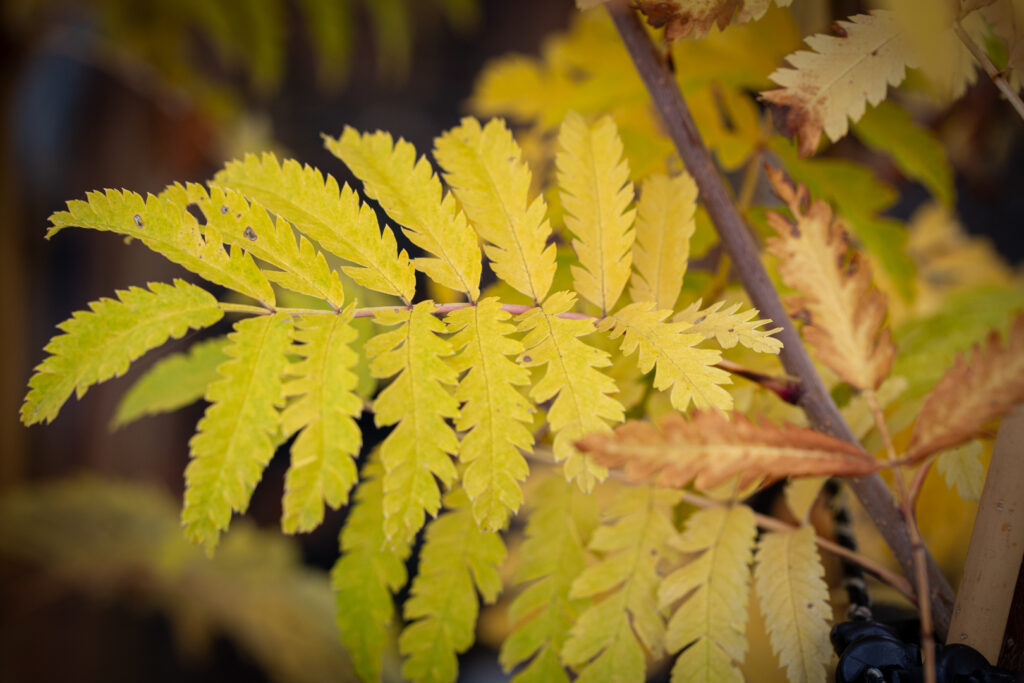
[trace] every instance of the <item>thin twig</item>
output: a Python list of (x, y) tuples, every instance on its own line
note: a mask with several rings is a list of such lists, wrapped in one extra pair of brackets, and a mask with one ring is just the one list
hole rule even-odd
[(1000, 90), (1022, 119), (1024, 119), (1024, 104), (1019, 95), (1010, 85), (991, 61), (988, 56), (973, 40), (962, 26), (959, 21), (955, 21), (953, 25), (954, 32), (977, 60), (996, 87)]
[[(794, 326), (788, 317), (761, 261), (756, 244), (730, 197), (729, 191), (700, 136), (674, 79), (627, 0), (612, 0), (605, 5), (652, 98), (664, 125), (688, 171), (695, 179), (705, 206), (749, 296), (761, 314), (783, 328), (778, 337), (784, 344), (780, 356), (787, 373), (801, 379), (801, 394), (799, 403), (816, 429), (851, 443), (858, 443), (819, 376)], [(876, 475), (849, 479), (851, 487), (871, 517), (907, 576), (915, 573), (914, 548), (908, 528), (883, 481)], [(943, 635), (948, 629), (954, 597), (952, 589), (932, 558), (928, 556), (927, 570), (936, 630)]]
[(926, 461), (919, 467), (910, 486), (909, 494), (910, 498), (909, 503), (912, 510), (916, 510), (916, 505), (925, 481), (930, 470), (935, 461), (934, 458)]
[[(935, 647), (928, 588), (927, 561), (924, 552), (924, 545), (917, 526), (912, 504), (912, 499), (901, 468), (893, 467), (893, 475), (896, 482), (900, 506), (908, 527), (914, 549), (917, 601), (920, 614), (921, 644), (925, 683), (936, 683), (935, 656)], [(890, 463), (897, 461), (897, 456), (883, 411), (873, 389), (867, 389), (863, 393), (872, 415), (877, 431), (881, 437)]]

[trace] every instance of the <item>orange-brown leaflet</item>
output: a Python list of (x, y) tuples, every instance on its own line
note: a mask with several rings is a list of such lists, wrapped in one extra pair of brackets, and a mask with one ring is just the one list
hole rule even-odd
[(717, 411), (695, 411), (689, 421), (676, 413), (668, 416), (657, 427), (648, 422), (629, 422), (610, 433), (589, 435), (577, 443), (578, 449), (591, 453), (596, 461), (609, 468), (624, 467), (624, 477), (633, 482), (648, 481), (662, 486), (681, 487), (693, 481), (698, 489), (710, 489), (740, 474), (740, 488), (762, 478), (771, 481), (790, 476), (860, 476), (876, 471), (881, 465), (859, 447), (815, 431), (786, 424), (776, 425), (766, 421), (754, 422), (737, 413), (728, 414)]

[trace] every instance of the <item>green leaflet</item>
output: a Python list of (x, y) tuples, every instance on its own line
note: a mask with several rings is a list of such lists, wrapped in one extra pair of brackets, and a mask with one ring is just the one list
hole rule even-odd
[(730, 508), (712, 508), (694, 512), (687, 521), (684, 532), (675, 545), (682, 553), (699, 555), (664, 579), (659, 588), (659, 605), (664, 610), (669, 610), (670, 616), (665, 636), (665, 647), (671, 654), (683, 650), (672, 670), (672, 683), (690, 682), (715, 683), (730, 681), (742, 683), (742, 676), (735, 663), (742, 660), (747, 648), (745, 633), (751, 562), (756, 530), (753, 513), (747, 506), (737, 505)]
[(936, 460), (936, 467), (943, 476), (947, 486), (951, 490), (955, 487), (960, 498), (967, 501), (976, 501), (980, 498), (985, 478), (985, 468), (981, 461), (984, 446), (977, 440), (972, 440), (961, 446), (947, 450), (939, 454)]
[(372, 358), (371, 371), (376, 378), (384, 379), (394, 376), (392, 382), (380, 392), (374, 403), (375, 423), (379, 426), (397, 425), (381, 444), (381, 460), (385, 469), (384, 498), (385, 533), (390, 543), (408, 543), (423, 525), (426, 514), (436, 515), (440, 507), (441, 497), (435, 475), (448, 487), (456, 481), (457, 473), (450, 456), (458, 451), (458, 439), (445, 419), (459, 417), (458, 404), (447, 387), (456, 384), (456, 373), (444, 359), (453, 353), (451, 343), (437, 335), (446, 331), (445, 323), (433, 317), (434, 302), (424, 301), (409, 309), (397, 308), (378, 312), (375, 319), (380, 325), (399, 325), (396, 329), (380, 333), (365, 344), (364, 351)]
[(498, 533), (480, 531), (470, 510), (466, 493), (457, 489), (446, 496), (445, 505), (450, 508), (429, 524), (421, 553), (418, 573), (412, 584), (411, 594), (404, 606), (404, 617), (409, 622), (399, 638), (400, 652), (407, 657), (402, 669), (403, 675), (412, 681), (455, 682), (457, 675), (457, 653), (465, 652), (473, 643), (478, 610), (477, 590), (487, 604), (495, 601), (502, 587), (498, 569), (506, 554), (504, 545)]
[(593, 496), (582, 492), (559, 476), (551, 476), (536, 489), (526, 530), (526, 539), (519, 552), (520, 560), (513, 577), (516, 585), (529, 584), (516, 597), (509, 608), (508, 619), (514, 629), (502, 644), (499, 660), (506, 671), (532, 657), (530, 663), (512, 679), (516, 683), (560, 681), (568, 683), (568, 677), (560, 662), (560, 652), (577, 617), (591, 602), (588, 598), (569, 598), (570, 586), (586, 566), (587, 556), (586, 546), (598, 521), (598, 507)]
[(166, 197), (149, 195), (145, 200), (136, 193), (108, 190), (87, 193), (87, 201), (74, 200), (67, 203), (68, 210), (54, 213), (50, 218), (51, 226), (47, 238), (70, 226), (113, 232), (137, 239), (151, 249), (209, 281), (247, 295), (270, 307), (275, 303), (271, 286), (250, 255), (234, 246), (226, 252), (219, 234), (212, 226), (199, 226), (197, 219), (188, 212), (185, 205)]
[(456, 390), (455, 397), (463, 405), (455, 427), (465, 433), (459, 443), (459, 459), (467, 466), (462, 475), (463, 487), (471, 500), (473, 513), (482, 530), (496, 531), (504, 527), (509, 515), (518, 509), (522, 502), (520, 483), (529, 473), (528, 465), (519, 450), (532, 451), (533, 436), (529, 429), (533, 407), (516, 387), (530, 384), (529, 372), (507, 358), (523, 352), (522, 343), (510, 336), (516, 328), (506, 321), (512, 316), (500, 308), (500, 300), (486, 297), (476, 305), (451, 312), (447, 317), (448, 328), (456, 334), (449, 341), (458, 352), (451, 363), (458, 373), (465, 372)]
[(224, 352), (230, 358), (218, 368), (222, 378), (209, 386), (206, 397), (210, 404), (189, 444), (192, 458), (185, 471), (186, 487), (182, 519), (187, 537), (194, 542), (202, 543), (212, 555), (221, 531), (227, 529), (233, 511), (244, 512), (254, 488), (274, 453), (279, 419), (278, 409), (283, 402), (282, 375), (286, 365), (292, 329), (291, 317), (278, 314), (244, 319), (236, 323)]
[(728, 349), (740, 344), (756, 352), (779, 354), (783, 344), (772, 335), (782, 328), (758, 329), (773, 321), (766, 319), (757, 319), (759, 312), (755, 307), (740, 311), (740, 303), (735, 303), (722, 310), (725, 302), (719, 301), (701, 310), (702, 299), (698, 299), (685, 309), (672, 317), (673, 322), (685, 322), (687, 325), (682, 332), (700, 334), (705, 340), (714, 337), (721, 348)]
[(391, 637), (390, 625), (396, 614), (392, 594), (405, 585), (407, 578), (405, 563), (410, 551), (409, 544), (399, 542), (389, 546), (384, 531), (383, 496), (383, 469), (375, 453), (363, 468), (363, 481), (355, 493), (355, 503), (340, 534), (341, 555), (331, 571), (331, 582), (336, 598), (336, 619), (342, 640), (349, 652), (356, 670), (362, 679), (368, 682), (381, 680), (382, 655)]
[(650, 486), (629, 487), (617, 494), (601, 526), (597, 528), (588, 546), (589, 551), (603, 555), (599, 562), (585, 569), (573, 582), (569, 595), (571, 599), (603, 597), (580, 614), (561, 653), (564, 661), (578, 671), (577, 681), (645, 681), (645, 648), (656, 658), (663, 651), (665, 626), (658, 610), (658, 586), (661, 580), (657, 570), (658, 560), (670, 551), (667, 545), (676, 534), (672, 519), (673, 506), (681, 500), (679, 492)]
[(796, 530), (763, 534), (758, 544), (757, 561), (754, 574), (761, 611), (768, 629), (773, 650), (787, 670), (788, 678), (792, 683), (818, 683), (827, 679), (826, 668), (832, 657), (828, 621), (831, 616), (828, 587), (824, 579), (825, 571), (815, 543), (815, 532), (813, 526), (805, 525)]
[(281, 414), (281, 427), (285, 435), (298, 434), (291, 448), (291, 463), (285, 479), (282, 526), (286, 534), (312, 530), (323, 521), (325, 502), (335, 509), (347, 502), (349, 491), (358, 478), (353, 458), (357, 456), (362, 442), (360, 430), (355, 420), (362, 411), (362, 402), (354, 392), (358, 380), (352, 369), (358, 358), (349, 345), (357, 336), (350, 323), (351, 311), (335, 315), (313, 315), (297, 318), (294, 340), (299, 343), (291, 348), (302, 360), (287, 366), (286, 373), (290, 378), (283, 387), (284, 396), (295, 398)]
[(90, 311), (79, 311), (58, 326), (64, 333), (53, 337), (45, 348), (50, 355), (37, 367), (29, 382), (30, 389), (21, 408), (21, 420), (27, 425), (53, 420), (73, 391), (80, 399), (91, 385), (123, 374), (134, 360), (173, 337), (181, 337), (189, 328), (200, 329), (216, 323), (223, 315), (217, 301), (205, 290), (181, 280), (175, 280), (174, 284), (150, 283), (149, 290), (136, 287), (118, 291), (118, 300), (104, 298), (90, 304)]
[(244, 160), (231, 162), (216, 175), (212, 184), (231, 188), (260, 203), (269, 210), (294, 224), (298, 230), (338, 257), (358, 265), (342, 268), (343, 272), (364, 287), (399, 297), (411, 303), (415, 290), (415, 274), (406, 252), (398, 250), (395, 237), (391, 229), (385, 226), (382, 233), (374, 211), (361, 203), (356, 193), (346, 184), (339, 189), (337, 181), (331, 176), (292, 160), (279, 163), (273, 154), (267, 153), (261, 156), (247, 155)]
[(888, 101), (883, 101), (876, 107), (869, 109), (865, 115), (853, 125), (853, 130), (860, 140), (877, 151), (890, 156), (908, 178), (921, 182), (939, 201), (948, 206), (952, 205), (955, 195), (952, 170), (941, 142), (926, 128), (916, 123), (905, 109)]
[(121, 398), (111, 422), (111, 429), (119, 428), (144, 416), (177, 410), (202, 398), (210, 384), (219, 377), (217, 368), (227, 357), (224, 353), (224, 347), (227, 341), (226, 337), (217, 337), (193, 344), (186, 352), (167, 355), (148, 369)]
[(344, 302), (344, 291), (338, 275), (329, 266), (324, 256), (304, 236), (299, 235), (298, 242), (291, 226), (281, 218), (271, 219), (265, 208), (256, 203), (250, 204), (240, 193), (215, 186), (208, 191), (201, 185), (190, 183), (185, 187), (174, 185), (162, 194), (184, 204), (193, 203), (204, 213), (208, 225), (212, 225), (227, 243), (247, 251), (254, 256), (281, 269), (262, 271), (272, 282), (291, 290), (326, 302), (337, 311)]
[(574, 442), (588, 433), (611, 430), (606, 420), (622, 421), (624, 417), (623, 405), (609, 395), (617, 391), (616, 383), (597, 369), (611, 365), (609, 354), (582, 342), (578, 339), (595, 331), (594, 321), (560, 318), (559, 314), (570, 310), (575, 302), (575, 294), (562, 291), (551, 295), (541, 307), (531, 309), (518, 317), (518, 329), (527, 333), (523, 340), (524, 351), (517, 360), (526, 367), (547, 365), (545, 376), (533, 385), (529, 395), (537, 404), (554, 398), (548, 413), (548, 421), (554, 433), (553, 450), (556, 461), (565, 461), (565, 476), (571, 481), (576, 480), (584, 491), (590, 491), (596, 482), (607, 476), (607, 470), (593, 462), (591, 458), (575, 449)]

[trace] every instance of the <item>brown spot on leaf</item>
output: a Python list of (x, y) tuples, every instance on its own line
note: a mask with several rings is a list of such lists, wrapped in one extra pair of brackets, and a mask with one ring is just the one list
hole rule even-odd
[(135, 214), (133, 218), (135, 225), (140, 228), (144, 226), (144, 222), (140, 214)]
[(243, 232), (243, 236), (250, 241), (257, 241), (257, 235), (251, 226), (247, 226)]

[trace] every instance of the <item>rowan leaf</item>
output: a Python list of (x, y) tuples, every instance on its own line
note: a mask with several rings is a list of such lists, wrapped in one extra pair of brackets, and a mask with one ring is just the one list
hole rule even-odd
[(438, 283), (467, 294), (472, 302), (478, 300), (481, 269), (481, 256), (477, 238), (452, 194), (443, 194), (441, 183), (426, 157), (417, 158), (414, 147), (402, 138), (395, 142), (390, 134), (381, 131), (361, 135), (351, 127), (346, 127), (340, 139), (325, 137), (327, 149), (341, 159), (362, 182), (366, 194), (380, 203), (381, 207), (402, 226), (410, 240), (434, 256), (414, 259), (414, 265)]
[(870, 269), (857, 252), (849, 250), (845, 232), (833, 218), (831, 209), (825, 201), (815, 200), (804, 210), (807, 197), (805, 188), (794, 189), (777, 169), (769, 169), (769, 175), (776, 192), (789, 208), (796, 223), (774, 213), (768, 215), (769, 222), (778, 235), (768, 241), (768, 250), (780, 259), (779, 275), (787, 285), (799, 291), (801, 297), (791, 303), (791, 308), (801, 312), (810, 322), (803, 327), (803, 334), (822, 361), (845, 381), (859, 389), (877, 389), (890, 371), (895, 352), (888, 329), (882, 329), (887, 309), (885, 295), (872, 287)]
[(351, 324), (351, 311), (334, 315), (311, 315), (297, 318), (292, 352), (301, 358), (286, 368), (287, 380), (283, 387), (284, 395), (293, 399), (281, 414), (281, 426), (285, 437), (298, 433), (291, 447), (291, 462), (286, 475), (283, 502), (282, 528), (287, 533), (311, 531), (323, 521), (325, 503), (335, 509), (348, 502), (349, 491), (358, 479), (354, 458), (358, 455), (362, 439), (356, 420), (362, 411), (362, 401), (354, 392), (358, 379), (352, 369), (358, 357), (349, 345), (357, 336)]
[(921, 182), (934, 197), (947, 206), (951, 206), (955, 198), (952, 169), (941, 141), (931, 131), (915, 122), (906, 110), (890, 102), (884, 101), (868, 111), (854, 126), (854, 133), (865, 144), (882, 154), (889, 155), (907, 178)]
[(111, 422), (111, 429), (118, 429), (142, 417), (176, 410), (201, 399), (204, 395), (209, 384), (219, 377), (217, 367), (227, 359), (223, 351), (227, 337), (216, 337), (193, 344), (186, 352), (174, 353), (164, 357), (148, 369), (121, 397)]
[(415, 274), (406, 252), (398, 250), (394, 234), (386, 225), (382, 232), (373, 210), (361, 203), (356, 193), (346, 184), (340, 188), (336, 180), (309, 166), (304, 166), (293, 160), (278, 161), (272, 153), (266, 153), (261, 156), (248, 155), (241, 161), (232, 161), (216, 175), (212, 184), (233, 189), (258, 202), (269, 210), (291, 222), (297, 229), (331, 253), (358, 266), (342, 267), (343, 272), (364, 287), (402, 298), (407, 303), (412, 301), (415, 290)]
[[(722, 30), (735, 18), (736, 23), (743, 23), (761, 18), (771, 6), (771, 0), (640, 0), (638, 7), (647, 18), (648, 23), (655, 28), (664, 27), (666, 39), (670, 41), (690, 35), (693, 38), (704, 38), (715, 24)], [(788, 7), (793, 0), (774, 0), (779, 7)]]
[(57, 212), (50, 216), (51, 227), (47, 233), (48, 239), (66, 227), (75, 226), (120, 234), (140, 241), (152, 250), (205, 279), (253, 298), (268, 306), (274, 306), (274, 296), (272, 288), (249, 254), (235, 246), (225, 251), (221, 236), (212, 226), (201, 226), (187, 209), (187, 205), (163, 196), (148, 195), (145, 200), (137, 193), (108, 190), (101, 192), (89, 192), (86, 201), (75, 200), (67, 203), (67, 211)]
[(637, 352), (639, 369), (645, 373), (655, 369), (653, 387), (659, 390), (670, 390), (670, 400), (677, 410), (684, 411), (692, 401), (696, 408), (719, 408), (724, 410), (732, 407), (732, 396), (720, 386), (732, 383), (729, 373), (713, 366), (721, 360), (721, 351), (695, 347), (703, 339), (703, 335), (683, 332), (690, 326), (685, 323), (665, 322), (672, 312), (668, 310), (655, 310), (652, 302), (630, 305), (607, 317), (600, 323), (599, 328), (607, 332), (612, 340), (622, 337), (621, 350), (626, 356)]
[(36, 368), (29, 382), (29, 391), (21, 408), (21, 420), (26, 425), (52, 421), (73, 392), (80, 399), (90, 386), (125, 373), (132, 361), (171, 338), (180, 338), (190, 329), (200, 329), (215, 324), (223, 314), (215, 298), (205, 290), (181, 280), (175, 280), (174, 284), (150, 283), (148, 290), (136, 287), (117, 291), (118, 299), (104, 298), (89, 304), (89, 311), (78, 311), (57, 327), (63, 332), (52, 338), (44, 350), (49, 354)]
[(984, 343), (974, 347), (968, 359), (966, 354), (958, 356), (951, 367), (926, 397), (914, 427), (906, 457), (915, 461), (937, 452), (959, 445), (980, 434), (986, 423), (1001, 417), (1017, 403), (1024, 401), (1024, 315), (1018, 315), (1011, 326), (1006, 345), (1001, 344), (998, 333), (992, 331)]
[(275, 451), (279, 419), (279, 409), (283, 402), (282, 375), (286, 365), (293, 323), (289, 316), (278, 314), (247, 318), (236, 323), (224, 353), (230, 358), (218, 368), (221, 378), (209, 386), (205, 397), (210, 403), (189, 444), (191, 459), (185, 471), (186, 487), (182, 520), (187, 538), (203, 545), (211, 555), (222, 531), (228, 528), (233, 510), (244, 514), (254, 489)]
[(815, 34), (805, 39), (812, 51), (798, 51), (786, 57), (791, 67), (777, 70), (769, 77), (782, 88), (761, 93), (763, 99), (786, 109), (786, 128), (797, 135), (801, 156), (814, 154), (823, 131), (833, 142), (847, 134), (849, 119), (858, 120), (865, 112), (866, 103), (876, 105), (886, 98), (887, 85), (897, 86), (904, 79), (906, 67), (916, 66), (916, 59), (893, 12), (877, 10), (870, 14), (857, 15), (836, 23), (838, 35)]
[(665, 635), (665, 649), (672, 654), (683, 650), (672, 668), (672, 683), (696, 682), (711, 683), (742, 682), (743, 678), (736, 664), (744, 658), (747, 648), (745, 633), (751, 562), (756, 530), (753, 512), (744, 505), (699, 510), (688, 518), (682, 535), (674, 545), (678, 551), (698, 555), (665, 578), (659, 588), (659, 605), (670, 614)]
[(950, 491), (955, 487), (960, 498), (967, 501), (976, 501), (980, 499), (985, 477), (985, 470), (980, 458), (983, 450), (982, 444), (976, 439), (940, 453), (936, 459), (936, 467), (943, 476)]
[(614, 120), (607, 115), (590, 127), (579, 114), (569, 111), (559, 132), (559, 148), (556, 163), (566, 226), (574, 236), (572, 244), (581, 265), (572, 267), (574, 287), (579, 294), (606, 313), (614, 307), (630, 275), (631, 251), (635, 235), (632, 228), (635, 209), (628, 209), (634, 193), (627, 162), (623, 156), (623, 149)]
[(251, 203), (236, 191), (215, 186), (209, 190), (195, 183), (190, 183), (186, 186), (174, 185), (160, 195), (186, 205), (193, 204), (204, 214), (207, 226), (212, 226), (226, 243), (249, 252), (253, 256), (281, 269), (279, 270), (264, 269), (263, 273), (273, 282), (290, 290), (325, 301), (337, 310), (343, 305), (345, 297), (341, 281), (337, 273), (330, 268), (325, 258), (304, 236), (299, 235), (297, 243), (293, 229), (282, 217), (272, 219), (265, 208), (256, 202)]
[(758, 329), (772, 322), (770, 319), (757, 319), (759, 310), (752, 308), (741, 311), (739, 302), (722, 309), (726, 302), (717, 302), (703, 309), (700, 308), (702, 300), (698, 300), (672, 318), (674, 322), (687, 323), (682, 329), (684, 334), (698, 334), (705, 339), (715, 338), (718, 345), (724, 349), (734, 348), (738, 343), (756, 352), (778, 354), (782, 347), (782, 342), (773, 336), (783, 328)]
[(636, 238), (632, 253), (633, 269), (630, 284), (630, 298), (637, 303), (652, 300), (658, 310), (674, 310), (688, 265), (690, 241), (696, 227), (697, 187), (691, 176), (685, 173), (672, 177), (654, 173), (643, 182), (637, 207)]
[(501, 538), (497, 533), (478, 530), (466, 493), (457, 489), (446, 496), (445, 504), (448, 509), (428, 525), (420, 557), (419, 570), (412, 584), (411, 593), (402, 610), (407, 623), (399, 639), (399, 650), (406, 658), (402, 668), (403, 675), (414, 681), (455, 682), (458, 671), (457, 654), (465, 652), (473, 644), (478, 610), (477, 590), (487, 604), (495, 601), (502, 587), (498, 569), (507, 554)]
[(578, 340), (596, 330), (592, 319), (567, 319), (558, 316), (572, 308), (576, 297), (570, 292), (556, 292), (541, 305), (518, 316), (518, 330), (526, 333), (523, 342), (524, 350), (516, 360), (525, 367), (546, 365), (546, 373), (530, 389), (530, 398), (537, 403), (554, 399), (548, 411), (548, 422), (554, 434), (553, 449), (555, 461), (565, 461), (565, 475), (569, 481), (577, 481), (582, 490), (589, 492), (596, 482), (606, 476), (606, 469), (593, 463), (590, 457), (578, 452), (573, 443), (587, 433), (611, 431), (607, 420), (619, 422), (625, 417), (622, 405), (609, 395), (618, 391), (614, 381), (598, 369), (610, 366), (609, 354)]
[(767, 626), (773, 650), (786, 670), (790, 683), (815, 683), (827, 681), (826, 668), (832, 657), (828, 621), (831, 616), (828, 587), (824, 579), (825, 572), (815, 542), (815, 532), (813, 526), (805, 525), (792, 531), (764, 533), (759, 541), (754, 576), (762, 615)]
[(806, 428), (751, 421), (737, 413), (725, 414), (718, 411), (693, 411), (690, 421), (677, 414), (668, 414), (657, 427), (647, 422), (630, 421), (610, 434), (592, 434), (577, 442), (577, 447), (606, 468), (624, 467), (624, 477), (633, 482), (651, 482), (668, 487), (682, 487), (693, 481), (698, 489), (709, 490), (740, 474), (740, 489), (762, 478), (774, 480), (789, 476), (817, 476), (826, 475), (859, 476), (878, 470), (876, 460), (857, 446)]
[(445, 172), (445, 179), (460, 203), (465, 214), (476, 231), (487, 243), (484, 248), (496, 276), (538, 303), (543, 301), (550, 289), (555, 272), (555, 245), (545, 243), (552, 234), (543, 194), (529, 200), (532, 175), (522, 156), (522, 151), (502, 119), (493, 119), (483, 126), (475, 118), (465, 117), (459, 125), (435, 140), (434, 156)]
[(444, 322), (433, 317), (434, 302), (424, 300), (410, 309), (385, 309), (376, 314), (375, 321), (381, 325), (398, 327), (378, 334), (365, 344), (364, 351), (372, 359), (371, 372), (378, 379), (395, 378), (378, 395), (374, 402), (375, 424), (380, 427), (396, 425), (380, 446), (381, 461), (384, 467), (384, 501), (385, 533), (390, 543), (408, 543), (424, 524), (425, 514), (436, 515), (441, 505), (441, 495), (435, 476), (448, 488), (456, 481), (457, 473), (450, 456), (458, 452), (458, 438), (446, 419), (459, 417), (458, 403), (448, 388), (457, 382), (456, 372), (444, 359), (454, 353), (451, 344), (439, 335), (447, 331)]
[(661, 578), (657, 569), (658, 562), (669, 550), (668, 543), (677, 534), (673, 522), (673, 508), (680, 500), (680, 492), (643, 486), (629, 488), (618, 494), (591, 539), (587, 549), (601, 556), (601, 560), (585, 569), (573, 582), (569, 595), (572, 599), (589, 598), (598, 600), (579, 615), (562, 650), (562, 659), (577, 671), (579, 681), (643, 681), (645, 677), (645, 650), (656, 658), (662, 653), (665, 625), (658, 611), (658, 588)]
[(336, 618), (341, 638), (347, 649), (357, 673), (367, 683), (381, 680), (383, 653), (391, 636), (391, 625), (396, 614), (392, 595), (403, 587), (407, 580), (406, 561), (410, 552), (410, 546), (399, 542), (389, 546), (384, 530), (383, 497), (383, 470), (376, 452), (363, 468), (363, 481), (356, 490), (355, 500), (339, 538), (341, 554), (331, 571), (331, 583), (336, 597)]
[(533, 407), (517, 387), (530, 384), (529, 372), (507, 357), (519, 355), (523, 349), (522, 343), (510, 336), (516, 330), (497, 298), (485, 298), (476, 305), (453, 311), (446, 318), (449, 330), (455, 333), (450, 341), (457, 352), (451, 363), (458, 373), (464, 373), (454, 396), (463, 405), (455, 428), (465, 432), (459, 444), (459, 460), (467, 466), (462, 474), (462, 486), (472, 502), (472, 513), (483, 531), (499, 531), (522, 503), (521, 483), (530, 470), (520, 451), (532, 451), (533, 437), (530, 429)]
[(558, 476), (548, 478), (536, 489), (526, 527), (526, 538), (519, 552), (519, 561), (512, 579), (518, 585), (529, 584), (518, 594), (509, 607), (508, 618), (512, 631), (502, 643), (499, 660), (506, 671), (533, 657), (529, 664), (513, 678), (513, 683), (544, 683), (551, 681), (568, 683), (568, 677), (560, 662), (560, 653), (572, 627), (579, 615), (592, 601), (587, 598), (570, 598), (570, 589), (573, 582), (585, 568), (588, 556), (586, 546), (598, 522), (598, 508), (594, 496), (582, 492)]

